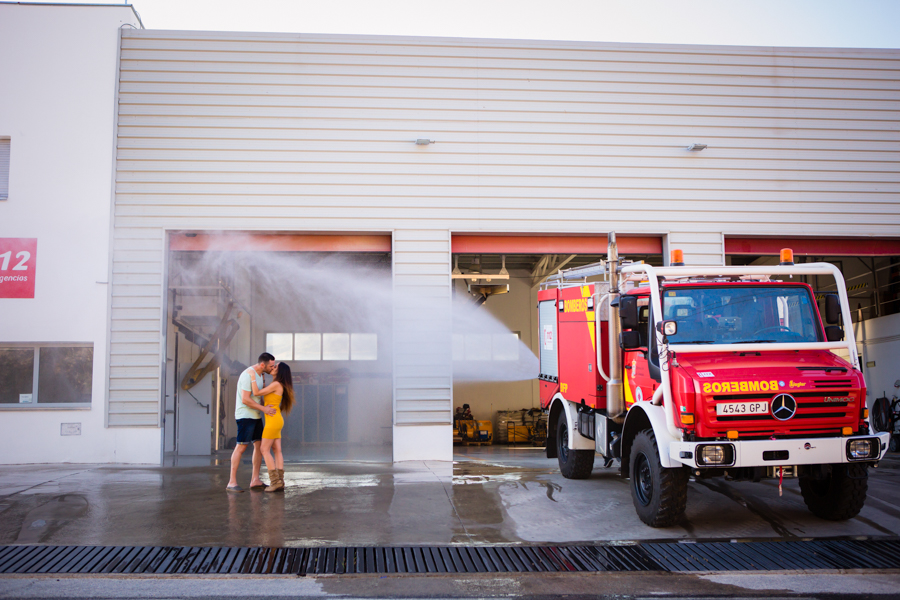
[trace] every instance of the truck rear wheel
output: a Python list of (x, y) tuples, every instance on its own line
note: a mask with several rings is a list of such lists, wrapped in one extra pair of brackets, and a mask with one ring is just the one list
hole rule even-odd
[(563, 476), (570, 479), (587, 479), (592, 472), (595, 450), (580, 450), (568, 448), (569, 439), (566, 413), (563, 411), (558, 418), (556, 439), (557, 447), (557, 455), (560, 471)]
[(658, 447), (652, 430), (642, 430), (635, 438), (631, 446), (630, 459), (630, 475), (632, 498), (636, 511), (643, 522), (652, 527), (666, 527), (674, 524), (685, 511), (687, 490), (688, 472), (682, 468), (663, 468), (660, 461)]
[(867, 468), (865, 464), (856, 463), (854, 464), (840, 464), (832, 465), (831, 472), (825, 478), (817, 479), (810, 477), (800, 477), (799, 482), (801, 494), (809, 510), (815, 515), (821, 518), (834, 521), (845, 520), (855, 517), (861, 510), (865, 502), (867, 491)]

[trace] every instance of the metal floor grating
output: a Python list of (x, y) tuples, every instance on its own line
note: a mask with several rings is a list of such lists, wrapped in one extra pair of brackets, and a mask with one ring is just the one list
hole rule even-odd
[(470, 546), (293, 548), (68, 546), (0, 546), (0, 574), (247, 574), (308, 575), (525, 572), (756, 571), (861, 569), (900, 569), (900, 539), (834, 540), (747, 542), (655, 542), (614, 545), (570, 546)]

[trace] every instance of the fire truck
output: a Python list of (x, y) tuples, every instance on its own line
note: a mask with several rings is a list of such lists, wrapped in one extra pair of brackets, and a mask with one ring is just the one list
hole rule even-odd
[[(888, 448), (889, 434), (870, 428), (864, 380), (852, 334), (848, 299), (842, 273), (829, 263), (794, 263), (790, 250), (782, 251), (780, 266), (684, 266), (681, 252), (673, 251), (671, 266), (659, 267), (620, 259), (611, 233), (607, 261), (562, 271), (547, 280), (538, 293), (540, 341), (540, 398), (548, 423), (546, 457), (557, 459), (564, 478), (589, 478), (597, 454), (607, 468), (617, 462), (622, 476), (629, 479), (633, 503), (641, 520), (654, 528), (677, 523), (685, 511), (689, 478), (723, 477), (737, 482), (777, 478), (780, 494), (783, 477), (798, 477), (802, 496), (811, 513), (828, 520), (846, 520), (858, 514), (866, 499), (868, 467), (875, 467)], [(837, 292), (821, 294), (799, 280), (803, 276), (831, 277)], [(818, 310), (822, 301), (825, 326)]]

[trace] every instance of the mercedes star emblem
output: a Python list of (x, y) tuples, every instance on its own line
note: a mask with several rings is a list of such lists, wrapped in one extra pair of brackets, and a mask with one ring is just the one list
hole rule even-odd
[(771, 405), (772, 415), (777, 419), (783, 421), (790, 419), (796, 413), (797, 405), (796, 401), (791, 395), (785, 394), (779, 394), (773, 398)]

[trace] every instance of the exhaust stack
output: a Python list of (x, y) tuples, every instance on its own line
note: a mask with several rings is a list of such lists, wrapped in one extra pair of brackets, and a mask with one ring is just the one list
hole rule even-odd
[(607, 384), (607, 416), (620, 424), (624, 419), (623, 401), (622, 358), (618, 343), (620, 331), (620, 325), (618, 309), (619, 290), (618, 281), (618, 254), (615, 233), (611, 232), (609, 236), (607, 263), (609, 283), (609, 320), (608, 324), (609, 380)]

